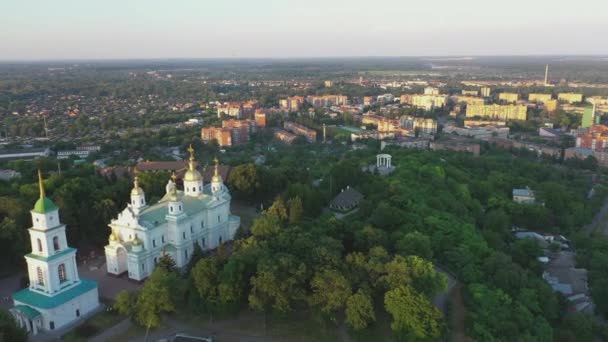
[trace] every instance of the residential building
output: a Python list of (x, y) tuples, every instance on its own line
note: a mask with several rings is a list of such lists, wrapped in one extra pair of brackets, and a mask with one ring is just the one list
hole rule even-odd
[(90, 151), (86, 150), (63, 150), (57, 152), (57, 159), (66, 159), (70, 157), (71, 156), (75, 156), (81, 159), (85, 159), (86, 158), (90, 155)]
[(499, 96), (499, 100), (504, 101), (508, 103), (516, 103), (519, 99), (519, 94), (515, 93), (500, 93)]
[(385, 94), (377, 96), (377, 102), (382, 103), (390, 103), (394, 102), (395, 98), (395, 96), (389, 93)]
[(424, 90), (424, 95), (439, 95), (440, 93), (439, 89), (434, 87), (425, 87)]
[(531, 92), (528, 96), (528, 100), (531, 102), (543, 103), (543, 104), (547, 102), (548, 101), (552, 100), (552, 94), (532, 93)]
[(17, 171), (8, 169), (0, 169), (0, 180), (7, 181), (9, 181), (14, 178), (18, 178), (21, 177), (21, 173)]
[(403, 116), (399, 118), (400, 127), (408, 131), (415, 132), (422, 135), (433, 135), (437, 133), (437, 123), (435, 119), (429, 118), (424, 118), (408, 116)]
[(488, 140), (491, 138), (507, 138), (510, 130), (509, 127), (503, 126), (487, 125), (483, 126), (463, 127), (458, 127), (452, 124), (446, 124), (443, 128), (443, 132), (447, 134), (455, 134), (462, 137), (468, 137), (476, 139), (484, 140)]
[(27, 149), (0, 149), (0, 160), (30, 160), (37, 159), (41, 157), (48, 157), (50, 154), (50, 148), (29, 148)]
[(559, 93), (558, 96), (558, 101), (569, 103), (576, 103), (583, 102), (583, 95), (580, 93)]
[(461, 92), (462, 95), (467, 96), (471, 96), (475, 97), (479, 95), (479, 91), (477, 90), (464, 90), (464, 88)]
[(237, 118), (241, 118), (243, 115), (243, 107), (241, 102), (226, 102), (228, 103), (218, 104), (217, 107), (217, 113), (218, 117), (221, 117), (221, 115), (226, 115), (231, 116)]
[(313, 143), (316, 142), (317, 132), (302, 125), (292, 122), (288, 121), (284, 122), (284, 129), (293, 133), (297, 135), (304, 136), (309, 143)]
[(479, 156), (480, 152), (480, 145), (477, 143), (473, 143), (464, 141), (460, 141), (452, 139), (445, 141), (430, 142), (429, 147), (432, 150), (444, 150), (464, 152), (472, 153), (475, 157)]
[(463, 103), (475, 105), (482, 105), (485, 103), (485, 99), (477, 97), (469, 96), (457, 96), (453, 97), (457, 103)]
[(210, 184), (204, 184), (202, 175), (196, 170), (193, 150), (190, 146), (189, 165), (183, 179), (183, 191), (177, 189), (175, 175), (167, 182), (165, 195), (156, 203), (148, 206), (144, 191), (140, 188), (136, 176), (127, 207), (109, 224), (111, 231), (109, 242), (105, 247), (108, 274), (120, 275), (126, 272), (130, 279), (140, 281), (148, 277), (154, 270), (160, 258), (164, 255), (169, 255), (179, 269), (185, 267), (192, 257), (195, 243), (204, 251), (214, 249), (226, 242), (231, 241), (240, 225), (240, 217), (231, 214), (230, 209), (231, 196), (219, 173), (219, 162), (215, 159), (215, 172)]
[(286, 110), (290, 112), (294, 112), (299, 111), (305, 100), (304, 97), (300, 96), (291, 96), (286, 99), (282, 99), (279, 101), (280, 107), (282, 110)]
[(311, 104), (315, 108), (324, 107), (339, 106), (348, 104), (348, 97), (343, 95), (325, 95), (321, 96), (307, 96), (306, 101)]
[(379, 132), (391, 132), (408, 133), (404, 132), (398, 119), (392, 119), (381, 116), (375, 115), (364, 115), (362, 119), (362, 124), (364, 125), (371, 124), (376, 126)]
[(227, 128), (211, 127), (204, 127), (201, 131), (201, 139), (206, 142), (213, 141), (211, 140), (216, 140), (219, 146), (224, 147), (233, 145), (232, 138), (232, 129)]
[(527, 107), (524, 105), (503, 105), (494, 104), (490, 105), (467, 105), (466, 117), (485, 117), (503, 120), (526, 120), (527, 116)]
[(353, 188), (347, 185), (347, 189), (342, 189), (342, 191), (332, 199), (329, 205), (330, 209), (341, 212), (348, 212), (357, 208), (359, 204), (364, 197), (363, 195)]
[(334, 84), (334, 82), (330, 80), (326, 80), (325, 82), (324, 80), (324, 86), (327, 88), (332, 87)]
[(540, 127), (539, 130), (539, 136), (543, 137), (552, 138), (558, 138), (563, 135), (563, 132), (561, 130), (557, 130), (552, 128), (546, 127)]
[(25, 255), (27, 266), (29, 281), (28, 287), (13, 294), (14, 307), (9, 310), (19, 325), (34, 336), (41, 331), (51, 331), (61, 329), (90, 315), (100, 307), (97, 282), (79, 277), (76, 261), (76, 249), (68, 246), (66, 235), (66, 227), (60, 220), (58, 207), (46, 195), (40, 170), (38, 176), (40, 196), (31, 212), (33, 226), (29, 230), (31, 253)]
[(423, 108), (426, 110), (430, 110), (434, 108), (442, 107), (446, 104), (447, 100), (447, 96), (443, 95), (406, 95), (401, 95), (401, 104), (408, 104), (412, 105), (416, 107)]
[(534, 191), (533, 191), (528, 188), (524, 188), (526, 189), (513, 189), (512, 193), (513, 201), (514, 201), (521, 204), (534, 204), (535, 202), (535, 195)]
[(274, 132), (274, 137), (280, 141), (281, 141), (287, 144), (292, 144), (293, 142), (297, 137), (295, 134), (293, 134), (281, 129), (276, 129)]
[(256, 109), (254, 116), (255, 121), (257, 126), (261, 128), (265, 128), (267, 125), (266, 113), (261, 109)]
[(361, 139), (370, 139), (379, 140), (390, 139), (394, 139), (396, 136), (395, 132), (384, 131), (372, 130), (359, 130), (351, 133), (351, 141), (354, 142)]
[(589, 128), (588, 133), (579, 134), (576, 139), (576, 147), (580, 147), (590, 149), (594, 151), (604, 151), (608, 146), (608, 126), (602, 125), (594, 125)]
[(381, 151), (387, 146), (398, 146), (403, 148), (418, 149), (428, 149), (429, 147), (430, 140), (427, 138), (402, 137), (401, 137), (396, 138), (396, 139), (388, 141), (381, 141)]
[(551, 113), (555, 112), (558, 108), (558, 104), (559, 104), (557, 100), (548, 100), (544, 102), (544, 107), (547, 112)]
[(372, 96), (364, 96), (363, 99), (363, 105), (365, 106), (369, 106), (375, 103), (376, 98)]
[(481, 87), (480, 90), (481, 96), (484, 97), (490, 97), (491, 93), (491, 88), (489, 87)]

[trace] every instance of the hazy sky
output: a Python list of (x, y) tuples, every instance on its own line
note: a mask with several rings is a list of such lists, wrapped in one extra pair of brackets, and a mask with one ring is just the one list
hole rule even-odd
[(356, 0), (46, 0), (0, 0), (0, 59), (160, 58), (261, 57), (372, 56), (449, 55), (592, 54), (608, 54), (608, 0), (378, 0), (372, 1)]

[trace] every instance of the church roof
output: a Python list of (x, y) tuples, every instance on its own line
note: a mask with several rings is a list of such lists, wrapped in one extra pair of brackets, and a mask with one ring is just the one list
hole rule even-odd
[(41, 313), (37, 310), (36, 310), (29, 306), (25, 305), (16, 305), (15, 308), (16, 309), (20, 311), (28, 317), (32, 319), (37, 317), (41, 315)]
[(23, 303), (34, 308), (51, 309), (66, 303), (75, 298), (96, 288), (97, 288), (97, 282), (87, 279), (81, 278), (81, 282), (77, 285), (69, 289), (52, 296), (45, 295), (38, 292), (30, 290), (29, 288), (23, 289), (13, 294), (13, 299), (17, 302)]
[[(209, 185), (205, 185), (206, 193), (202, 196), (194, 197), (185, 195), (183, 191), (177, 191), (177, 200), (182, 202), (183, 206), (183, 211), (186, 215), (191, 216), (200, 212), (217, 204), (215, 196), (209, 194)], [(143, 210), (140, 214), (140, 223), (145, 227), (151, 228), (162, 225), (166, 222), (165, 218), (168, 213), (167, 207), (167, 203), (170, 199), (168, 194), (157, 203)], [(222, 199), (229, 194), (222, 194)]]

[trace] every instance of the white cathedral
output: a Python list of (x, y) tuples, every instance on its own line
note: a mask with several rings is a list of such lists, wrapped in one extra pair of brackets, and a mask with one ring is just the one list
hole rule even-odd
[(34, 335), (40, 331), (60, 329), (75, 321), (85, 317), (99, 307), (98, 287), (96, 282), (79, 277), (76, 261), (76, 249), (68, 246), (65, 232), (66, 228), (60, 221), (58, 209), (52, 201), (46, 197), (42, 177), (39, 170), (38, 174), (39, 180), (40, 196), (31, 212), (33, 225), (29, 230), (32, 252), (24, 256), (28, 266), (29, 287), (21, 290), (13, 294), (14, 306), (10, 311), (20, 326), (24, 328), (30, 333)]
[(166, 186), (166, 193), (156, 204), (147, 205), (144, 192), (139, 186), (137, 175), (134, 181), (134, 187), (131, 192), (131, 201), (123, 211), (109, 225), (112, 231), (109, 237), (109, 244), (105, 246), (105, 251), (108, 273), (118, 275), (128, 272), (128, 277), (134, 280), (141, 281), (151, 274), (162, 255), (168, 254), (180, 268), (187, 264), (193, 252), (194, 244), (198, 244), (203, 250), (214, 249), (223, 243), (233, 239), (240, 224), (240, 217), (231, 214), (230, 209), (231, 196), (218, 171), (218, 162), (215, 158), (215, 171), (210, 184), (203, 184), (203, 176), (196, 170), (192, 146), (189, 147), (190, 156), (188, 168), (183, 178), (183, 191), (177, 189), (174, 174)]

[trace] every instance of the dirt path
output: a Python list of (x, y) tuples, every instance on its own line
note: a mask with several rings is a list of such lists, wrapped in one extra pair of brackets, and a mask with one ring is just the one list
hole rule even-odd
[(451, 325), (453, 329), (451, 336), (451, 341), (456, 342), (467, 342), (470, 340), (466, 337), (465, 328), (465, 323), (466, 311), (464, 302), (462, 294), (462, 284), (457, 284), (454, 288), (450, 295), (452, 302), (452, 306)]

